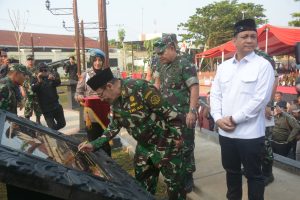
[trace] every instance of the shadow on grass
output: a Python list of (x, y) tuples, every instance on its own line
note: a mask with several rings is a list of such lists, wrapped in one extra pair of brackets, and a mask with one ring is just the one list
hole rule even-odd
[[(120, 149), (116, 149), (112, 150), (112, 158), (126, 171), (132, 176), (134, 177), (134, 172), (133, 157), (127, 152), (123, 149), (119, 148)], [(159, 181), (157, 191), (155, 197), (158, 199), (166, 199), (167, 197), (167, 191), (166, 193), (167, 188), (164, 182), (160, 180)]]

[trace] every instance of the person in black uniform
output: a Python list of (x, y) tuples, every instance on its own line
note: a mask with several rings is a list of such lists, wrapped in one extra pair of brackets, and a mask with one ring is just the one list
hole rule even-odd
[(65, 127), (66, 123), (62, 106), (60, 105), (56, 87), (58, 87), (61, 83), (61, 81), (58, 72), (50, 72), (49, 67), (44, 63), (39, 64), (39, 71), (36, 77), (32, 82), (32, 91), (36, 93), (41, 110), (43, 114), (48, 127), (53, 129), (58, 130)]

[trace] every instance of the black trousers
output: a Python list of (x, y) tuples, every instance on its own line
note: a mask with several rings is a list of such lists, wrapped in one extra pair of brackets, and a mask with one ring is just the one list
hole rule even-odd
[(55, 130), (58, 130), (64, 127), (65, 127), (66, 123), (62, 106), (60, 104), (56, 109), (50, 112), (45, 113), (43, 114), (48, 127)]
[[(89, 143), (90, 142), (98, 138), (99, 137), (101, 137), (104, 131), (100, 125), (99, 124), (99, 123), (92, 122), (91, 127), (89, 128), (86, 127), (87, 135)], [(103, 145), (101, 148), (103, 150), (107, 153), (107, 155), (111, 157), (111, 148), (109, 143), (108, 142), (104, 144)]]
[(274, 153), (287, 157), (292, 147), (292, 143), (278, 143), (274, 141), (272, 141), (272, 148)]
[(229, 200), (242, 200), (242, 181), (241, 164), (243, 165), (248, 183), (248, 200), (264, 200), (264, 178), (262, 172), (262, 158), (264, 147), (264, 137), (253, 139), (235, 139), (224, 137), (220, 135), (219, 140), (221, 147), (222, 163), (223, 167), (226, 171), (227, 189), (227, 195), (226, 195)]

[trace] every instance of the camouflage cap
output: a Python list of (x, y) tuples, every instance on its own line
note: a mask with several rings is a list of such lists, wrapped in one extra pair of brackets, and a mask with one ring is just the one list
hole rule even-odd
[(163, 33), (162, 38), (161, 38), (154, 43), (154, 51), (158, 54), (163, 53), (166, 48), (170, 45), (174, 45), (174, 46), (177, 50), (177, 41), (176, 34), (164, 34)]
[(27, 55), (26, 58), (26, 60), (34, 60), (34, 56), (32, 55)]
[(25, 66), (21, 64), (15, 64), (11, 66), (10, 67), (10, 71), (15, 71), (23, 73), (25, 75), (30, 75), (30, 73), (27, 69), (26, 66)]

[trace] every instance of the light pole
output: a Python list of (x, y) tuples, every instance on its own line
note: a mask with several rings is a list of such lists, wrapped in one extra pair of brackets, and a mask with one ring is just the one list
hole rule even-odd
[(77, 0), (73, 0), (73, 16), (74, 20), (75, 34), (76, 53), (77, 61), (77, 75), (80, 76), (81, 74), (81, 63), (80, 54), (79, 39), (80, 41), (79, 34), (80, 34), (79, 31), (79, 26), (77, 6)]
[[(81, 75), (81, 67), (79, 45), (79, 30), (78, 19), (77, 4), (77, 0), (73, 0), (73, 7), (71, 8), (51, 8), (51, 4), (49, 0), (46, 0), (45, 5), (47, 10), (51, 12), (54, 15), (73, 15), (75, 32), (75, 38), (74, 36), (75, 43), (75, 47), (77, 63), (77, 74), (80, 75)], [(63, 23), (65, 24), (64, 21)]]
[(72, 13), (72, 8), (51, 8), (51, 4), (49, 0), (46, 0), (45, 5), (47, 10), (51, 12), (54, 15), (71, 15)]
[(240, 11), (242, 12), (242, 19), (244, 20), (245, 19), (245, 15), (246, 11), (244, 10)]
[(99, 27), (99, 37), (100, 49), (105, 52), (106, 56), (105, 62), (105, 66), (109, 67), (109, 56), (108, 45), (107, 30), (107, 26), (106, 9), (106, 4), (107, 6), (106, 0), (98, 0), (98, 9)]
[[(82, 46), (81, 48), (82, 52), (82, 66), (84, 71), (86, 69), (85, 54), (85, 38), (84, 29), (99, 29), (99, 27), (85, 27), (83, 26), (87, 24), (92, 25), (90, 24), (95, 25), (99, 24), (97, 23), (99, 22), (85, 22), (84, 24), (83, 20), (81, 20), (80, 27), (80, 33), (82, 34), (80, 34)], [(74, 29), (74, 27), (70, 27), (66, 26), (66, 23), (63, 19), (62, 24), (63, 28), (68, 31), (72, 31), (69, 29)]]

